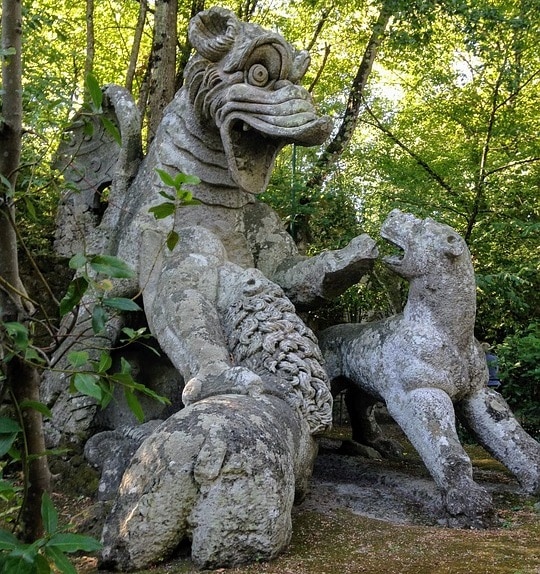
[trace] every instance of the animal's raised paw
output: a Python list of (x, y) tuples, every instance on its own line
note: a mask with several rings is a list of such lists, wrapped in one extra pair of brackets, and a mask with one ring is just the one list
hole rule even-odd
[(252, 396), (259, 396), (263, 391), (263, 383), (260, 377), (252, 371), (244, 367), (237, 366), (228, 368), (217, 375), (198, 375), (189, 380), (184, 389), (182, 395), (182, 400), (185, 405), (191, 404), (211, 396), (215, 396), (225, 394), (236, 394)]

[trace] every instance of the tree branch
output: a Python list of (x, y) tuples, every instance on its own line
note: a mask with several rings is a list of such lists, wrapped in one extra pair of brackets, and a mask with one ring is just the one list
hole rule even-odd
[(340, 126), (336, 134), (319, 158), (314, 167), (312, 177), (305, 183), (308, 189), (320, 187), (327, 176), (331, 168), (339, 158), (350, 141), (357, 125), (360, 108), (367, 81), (379, 49), (382, 42), (391, 16), (394, 3), (392, 0), (385, 0), (374, 25), (361, 62), (351, 86), (347, 106)]
[(414, 160), (427, 174), (452, 196), (456, 197), (457, 195), (453, 188), (444, 180), (442, 176), (437, 173), (429, 164), (403, 142), (392, 132), (385, 126), (380, 121), (375, 115), (368, 105), (366, 103), (365, 108), (370, 117), (373, 119), (373, 123), (365, 122), (380, 130)]

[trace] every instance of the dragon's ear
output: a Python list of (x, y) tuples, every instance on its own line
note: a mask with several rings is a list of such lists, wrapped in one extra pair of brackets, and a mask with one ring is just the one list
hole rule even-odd
[(290, 80), (295, 83), (298, 83), (302, 79), (306, 72), (310, 64), (310, 56), (308, 52), (303, 50), (296, 53), (294, 59), (292, 70), (290, 76)]
[(461, 236), (456, 233), (449, 233), (443, 241), (445, 242), (444, 247), (444, 253), (450, 257), (458, 257), (464, 252), (465, 248), (465, 241)]
[(234, 43), (237, 36), (240, 23), (234, 13), (227, 9), (219, 7), (214, 7), (208, 10), (203, 11), (198, 14), (190, 21), (188, 34), (191, 44), (200, 55), (213, 62), (217, 62), (223, 58), (230, 50)]

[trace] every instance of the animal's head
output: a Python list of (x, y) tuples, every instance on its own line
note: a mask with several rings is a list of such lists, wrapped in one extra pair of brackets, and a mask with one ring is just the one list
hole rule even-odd
[(385, 257), (384, 261), (387, 266), (402, 277), (410, 279), (432, 273), (439, 273), (446, 263), (461, 260), (472, 269), (469, 252), (464, 240), (457, 232), (447, 225), (438, 222), (430, 218), (422, 220), (414, 216), (395, 209), (388, 216), (381, 228), (381, 237), (400, 249), (400, 254)]
[(232, 12), (224, 8), (214, 7), (195, 16), (189, 25), (189, 39), (197, 53), (186, 67), (185, 82), (195, 113), (204, 127), (219, 130), (230, 172), (239, 187), (250, 193), (260, 193), (265, 189), (278, 151), (285, 145), (291, 143), (308, 146), (321, 144), (328, 136), (332, 128), (331, 119), (317, 115), (309, 92), (297, 84), (309, 66), (309, 56), (305, 51), (297, 52), (279, 34), (268, 31), (254, 24), (240, 22)]

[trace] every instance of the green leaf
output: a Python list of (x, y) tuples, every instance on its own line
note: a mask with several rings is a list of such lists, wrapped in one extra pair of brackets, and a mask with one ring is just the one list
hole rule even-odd
[(4, 434), (0, 436), (0, 456), (3, 456), (10, 451), (14, 443), (17, 438), (17, 434), (8, 435)]
[(20, 543), (19, 541), (12, 533), (2, 529), (0, 532), (0, 550), (10, 550), (18, 546)]
[(118, 297), (112, 298), (103, 298), (103, 304), (109, 307), (120, 310), (127, 311), (140, 311), (142, 310), (139, 305), (132, 300), (133, 299)]
[(144, 412), (140, 403), (138, 399), (132, 390), (125, 386), (124, 393), (128, 406), (137, 419), (139, 423), (144, 423), (145, 418)]
[(122, 144), (121, 135), (119, 130), (117, 126), (107, 117), (103, 116), (101, 120), (105, 129), (117, 143), (120, 147)]
[(56, 567), (61, 573), (66, 574), (77, 574), (76, 570), (70, 561), (60, 549), (54, 546), (45, 545), (44, 549), (45, 553), (54, 563)]
[(99, 83), (93, 74), (88, 74), (86, 77), (86, 85), (88, 89), (90, 95), (94, 110), (97, 111), (101, 111), (102, 104), (103, 100), (103, 93), (99, 84)]
[(107, 372), (111, 366), (112, 364), (112, 359), (110, 355), (106, 352), (102, 352), (100, 356), (99, 362), (97, 366), (97, 372), (101, 374)]
[(96, 334), (101, 333), (105, 328), (107, 321), (109, 317), (105, 309), (101, 305), (96, 305), (92, 311), (92, 320), (91, 320), (93, 332)]
[(17, 322), (4, 322), (4, 327), (7, 333), (12, 340), (14, 344), (17, 349), (22, 350), (27, 348), (29, 344), (28, 330), (26, 326), (21, 323)]
[(176, 231), (172, 230), (167, 234), (166, 244), (169, 251), (172, 251), (177, 244), (179, 240), (179, 235)]
[(175, 201), (175, 196), (171, 194), (164, 191), (160, 191), (159, 194), (161, 196), (171, 201)]
[(13, 186), (9, 179), (7, 179), (4, 175), (0, 174), (0, 184), (1, 182), (3, 186), (5, 186), (7, 191), (3, 192), (7, 197), (11, 197), (14, 195), (14, 191), (15, 191)]
[(90, 373), (73, 373), (72, 380), (74, 388), (83, 394), (96, 398), (100, 402), (102, 398), (102, 390), (98, 384), (99, 378), (97, 375)]
[(50, 409), (43, 403), (38, 401), (28, 400), (23, 400), (19, 405), (21, 409), (32, 409), (40, 413), (45, 417), (52, 418), (52, 413)]
[(41, 516), (43, 521), (43, 525), (46, 532), (50, 535), (54, 534), (57, 530), (58, 526), (58, 513), (56, 510), (48, 493), (44, 492), (42, 496), (41, 507)]
[(153, 214), (156, 219), (163, 219), (173, 214), (176, 210), (176, 204), (169, 202), (164, 202), (164, 203), (151, 207), (148, 211)]
[(181, 173), (176, 175), (174, 182), (174, 186), (177, 190), (182, 184), (199, 185), (201, 181), (199, 177), (192, 175), (188, 175)]
[(71, 258), (69, 262), (69, 268), (74, 269), (79, 269), (83, 267), (84, 267), (87, 262), (87, 258), (84, 254), (80, 253), (78, 253), (71, 257)]
[(51, 568), (47, 559), (44, 555), (38, 554), (36, 557), (35, 564), (36, 570), (36, 574), (50, 574), (51, 572)]
[(22, 431), (22, 429), (18, 423), (14, 420), (10, 418), (6, 417), (0, 417), (0, 434), (8, 434), (17, 433)]
[(40, 363), (44, 363), (45, 361), (44, 357), (38, 353), (35, 347), (29, 346), (29, 347), (25, 349), (24, 356), (25, 360), (29, 362)]
[(89, 285), (88, 280), (81, 276), (74, 279), (69, 285), (66, 294), (62, 299), (59, 306), (60, 316), (62, 317), (74, 309), (80, 302), (87, 290)]
[(7, 556), (3, 564), (2, 574), (35, 574), (35, 566), (33, 560), (30, 563), (27, 558), (18, 554), (16, 554)]
[(102, 547), (101, 543), (93, 537), (78, 534), (68, 533), (56, 533), (47, 543), (46, 547), (54, 547), (65, 553), (69, 553), (81, 551), (88, 552), (94, 552), (99, 551)]
[[(18, 486), (15, 486), (10, 482), (6, 480), (0, 479), (0, 496), (5, 500), (9, 500), (13, 498), (17, 493), (21, 491), (22, 487)], [(0, 540), (1, 536), (2, 530), (0, 530)]]
[(162, 182), (166, 184), (167, 186), (175, 188), (176, 186), (175, 178), (167, 172), (161, 169), (157, 168), (155, 168), (155, 170), (159, 176)]
[(70, 364), (73, 368), (78, 368), (83, 366), (87, 364), (89, 359), (89, 353), (86, 351), (73, 351), (68, 353), (67, 357)]
[(113, 278), (130, 278), (134, 276), (134, 271), (123, 261), (115, 256), (103, 255), (95, 255), (90, 260), (90, 264), (93, 269), (98, 272)]
[(37, 221), (37, 218), (35, 206), (33, 201), (26, 194), (23, 198), (24, 200), (26, 212), (29, 214), (31, 219), (35, 222)]

